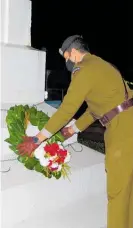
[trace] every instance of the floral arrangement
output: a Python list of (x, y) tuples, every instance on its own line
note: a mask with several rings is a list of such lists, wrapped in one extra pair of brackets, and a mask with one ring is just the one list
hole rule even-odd
[(38, 127), (38, 130), (42, 130), (42, 129), (45, 125), (49, 119), (48, 115), (41, 111), (39, 111), (34, 107), (29, 107), (28, 105), (22, 106), (24, 105), (19, 105), (10, 108), (7, 113), (6, 120), (7, 126), (9, 133), (9, 137), (5, 141), (10, 144), (8, 147), (18, 155), (17, 160), (23, 164), (27, 169), (34, 170), (43, 174), (45, 177), (50, 178), (54, 177), (54, 178), (58, 179), (63, 176), (63, 178), (68, 177), (69, 180), (70, 168), (68, 165), (71, 156), (69, 152), (62, 147), (62, 142), (64, 142), (64, 138), (60, 132), (57, 133), (48, 140), (42, 143), (33, 153), (31, 157), (27, 155), (21, 156), (18, 151), (17, 148), (18, 144), (22, 142), (23, 141), (23, 137), (26, 136), (26, 132), (28, 124), (29, 123), (33, 125)]
[(64, 149), (60, 142), (47, 144), (49, 143), (45, 142), (44, 142), (35, 150), (34, 155), (39, 161), (41, 166), (42, 166), (45, 173), (45, 176), (52, 177), (52, 175), (57, 179), (59, 179), (63, 174), (63, 177), (67, 176), (68, 178), (68, 172), (70, 172), (70, 168), (67, 163), (70, 161), (70, 157), (71, 157), (70, 153), (66, 150)]

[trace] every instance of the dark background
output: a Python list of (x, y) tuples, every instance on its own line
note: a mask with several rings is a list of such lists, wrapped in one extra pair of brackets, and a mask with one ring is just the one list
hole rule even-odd
[(131, 7), (129, 1), (121, 1), (117, 0), (113, 1), (92, 0), (88, 1), (82, 0), (83, 1), (67, 0), (68, 1), (60, 0), (49, 1), (43, 0), (32, 0), (32, 16), (31, 37), (31, 41), (32, 47), (39, 49), (46, 48), (47, 51), (46, 66), (47, 69), (54, 70), (52, 76), (49, 77), (49, 83), (51, 87), (67, 88), (69, 84), (70, 80), (70, 75), (67, 71), (65, 67), (63, 58), (58, 54), (58, 50), (65, 38), (71, 35), (78, 34), (83, 35), (84, 39), (88, 42), (91, 52), (107, 60), (117, 66), (126, 80), (133, 81), (133, 68), (132, 47), (132, 43), (131, 32), (133, 27), (132, 18), (132, 12), (130, 12)]

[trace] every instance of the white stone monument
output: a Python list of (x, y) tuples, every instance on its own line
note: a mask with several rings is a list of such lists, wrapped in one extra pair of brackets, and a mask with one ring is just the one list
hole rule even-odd
[(46, 52), (37, 50), (30, 47), (30, 43), (31, 17), (31, 0), (1, 0), (1, 94), (2, 98), (1, 100), (2, 108), (8, 108), (13, 105), (23, 103), (32, 104), (44, 101), (45, 85), (45, 70), (46, 56)]

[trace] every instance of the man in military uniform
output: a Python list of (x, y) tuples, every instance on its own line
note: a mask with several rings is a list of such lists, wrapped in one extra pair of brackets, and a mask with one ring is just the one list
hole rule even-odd
[(107, 183), (108, 205), (107, 228), (133, 228), (133, 103), (132, 92), (122, 78), (119, 71), (116, 69), (109, 63), (97, 56), (90, 54), (89, 50), (82, 38), (82, 37), (76, 35), (67, 38), (64, 42), (59, 52), (65, 59), (67, 68), (71, 71), (72, 69), (72, 79), (67, 93), (61, 105), (55, 114), (50, 119), (43, 130), (39, 134), (34, 137), (26, 137), (23, 143), (18, 146), (20, 153), (24, 154), (28, 151), (29, 155), (38, 147), (40, 143), (50, 137), (65, 126), (71, 119), (85, 100), (88, 106), (88, 107), (85, 113), (70, 127), (64, 128), (62, 131), (64, 136), (67, 138), (80, 131), (84, 130), (97, 119), (106, 127), (105, 136), (105, 145), (106, 151), (105, 162), (105, 166), (107, 174)]

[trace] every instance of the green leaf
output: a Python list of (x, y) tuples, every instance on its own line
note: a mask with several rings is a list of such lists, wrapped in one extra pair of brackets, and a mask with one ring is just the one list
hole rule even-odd
[(25, 112), (23, 111), (22, 110), (20, 114), (21, 118), (21, 121), (24, 121), (25, 117)]
[(49, 118), (46, 114), (41, 111), (38, 111), (36, 116), (37, 120), (38, 118), (40, 123), (41, 122), (47, 123), (49, 119)]
[(55, 140), (57, 141), (64, 142), (65, 140), (63, 136), (59, 131), (56, 135), (55, 133)]
[(22, 138), (21, 137), (25, 135), (24, 126), (23, 128), (19, 128), (21, 127), (17, 124), (17, 120), (15, 124), (10, 124), (8, 128), (9, 129), (9, 133), (18, 139)]
[(18, 154), (18, 150), (17, 150), (16, 146), (12, 145), (10, 145), (9, 148), (17, 154)]
[(31, 124), (34, 126), (38, 126), (39, 122), (39, 121), (36, 117), (32, 117), (31, 115), (30, 120)]
[(42, 173), (43, 171), (43, 166), (41, 166), (39, 162), (35, 165), (35, 168), (34, 166), (35, 171)]
[(42, 122), (39, 122), (38, 127), (39, 131), (41, 131), (44, 127), (46, 123)]
[(17, 142), (18, 144), (22, 142), (23, 141), (22, 136), (23, 135), (21, 135), (17, 132), (12, 131), (8, 131), (10, 132), (10, 137), (12, 141), (12, 142), (15, 146)]
[(14, 112), (13, 110), (12, 114), (15, 118), (16, 119), (20, 119), (21, 117), (21, 111), (25, 112), (24, 111), (24, 109), (20, 106), (15, 106), (14, 108)]
[(37, 112), (37, 109), (34, 107), (32, 107), (29, 109), (30, 115), (36, 116)]
[(18, 139), (12, 136), (9, 137), (11, 138), (5, 139), (5, 143), (6, 142), (15, 146), (16, 146), (22, 142), (24, 140), (22, 139)]
[(50, 178), (48, 179), (52, 178), (52, 173), (47, 167), (43, 167), (44, 169), (45, 170), (41, 173), (43, 173), (45, 177)]
[(52, 179), (52, 173), (47, 172), (49, 173), (45, 172), (47, 171), (43, 171), (44, 176), (50, 179), (51, 177)]
[(39, 121), (38, 128), (40, 130), (42, 130), (45, 126), (47, 122), (48, 121), (41, 121), (40, 123)]
[(10, 110), (14, 111), (14, 107), (10, 107)]
[(54, 143), (56, 141), (55, 136), (52, 136), (50, 139), (50, 143)]
[(44, 117), (44, 113), (42, 111), (38, 111), (36, 117), (39, 119), (43, 119)]
[(31, 170), (33, 170), (35, 165), (37, 164), (38, 160), (35, 158), (28, 158), (28, 159), (25, 163), (25, 167)]
[(25, 163), (24, 165), (27, 169), (32, 170), (34, 169), (34, 166), (30, 163)]
[(10, 110), (8, 110), (6, 118), (6, 122), (10, 122), (11, 123), (16, 121), (16, 117), (14, 113), (14, 111)]
[(24, 155), (26, 156), (20, 156), (22, 155), (18, 156), (17, 160), (22, 163), (24, 163), (28, 160), (28, 156)]
[(58, 172), (53, 172), (53, 176), (57, 179), (59, 179), (61, 176), (61, 172), (60, 171)]
[(23, 120), (23, 124), (20, 120), (17, 120), (15, 126), (15, 127), (18, 132), (23, 132), (21, 133), (25, 134), (24, 122)]
[(25, 111), (29, 110), (29, 106), (27, 105), (24, 106)]
[(12, 144), (11, 138), (8, 138), (4, 140), (6, 142), (10, 144)]

